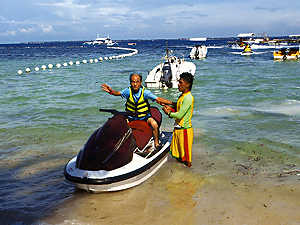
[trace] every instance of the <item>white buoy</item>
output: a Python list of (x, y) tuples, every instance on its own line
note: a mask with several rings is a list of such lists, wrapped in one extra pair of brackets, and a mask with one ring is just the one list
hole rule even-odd
[(71, 62), (70, 60), (69, 65), (71, 65), (72, 67), (73, 63), (72, 60)]
[(44, 70), (46, 69), (46, 66), (44, 65), (43, 64), (41, 68)]
[(35, 67), (35, 71), (39, 71), (39, 67)]
[(109, 56), (109, 60), (112, 60), (113, 59), (112, 56)]
[(90, 59), (89, 62), (92, 63), (93, 63), (93, 59)]
[(48, 66), (50, 69), (54, 67), (52, 66), (54, 65), (50, 64)]
[(27, 74), (28, 73), (30, 72), (30, 68), (26, 68), (25, 70)]
[(60, 68), (61, 66), (60, 62), (59, 64), (58, 62), (56, 65), (57, 68)]
[(24, 72), (22, 70), (18, 70), (18, 74), (20, 75)]
[(101, 57), (98, 58), (100, 59), (98, 60), (103, 61), (103, 58)]
[(76, 61), (76, 65), (79, 65), (80, 63), (80, 61)]
[(94, 59), (94, 62), (98, 62), (98, 59)]
[(67, 67), (65, 66), (69, 65), (65, 62), (64, 64), (63, 62), (63, 66)]
[(117, 58), (115, 57), (117, 56), (112, 56), (113, 59)]
[(87, 60), (83, 60), (84, 65), (86, 62), (87, 64)]
[(104, 60), (108, 60), (108, 57), (104, 57)]

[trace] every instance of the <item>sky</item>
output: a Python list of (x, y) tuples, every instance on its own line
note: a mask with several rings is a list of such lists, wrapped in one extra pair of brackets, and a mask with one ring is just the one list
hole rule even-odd
[(112, 40), (143, 39), (171, 39), (197, 37), (236, 37), (240, 33), (254, 33), (258, 35), (265, 33), (269, 36), (277, 36), (296, 35), (300, 34), (300, 7), (299, 0), (172, 0), (48, 0), (1, 0), (0, 15), (0, 44), (39, 41), (78, 41), (91, 40), (100, 37), (105, 37), (109, 35)]

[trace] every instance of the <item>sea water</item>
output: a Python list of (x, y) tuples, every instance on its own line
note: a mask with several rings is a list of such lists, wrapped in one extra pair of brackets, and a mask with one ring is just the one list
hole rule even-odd
[[(252, 224), (256, 223), (267, 224), (283, 224), (297, 224), (300, 220), (299, 186), (300, 170), (299, 161), (300, 143), (299, 139), (300, 105), (299, 60), (274, 61), (272, 55), (273, 49), (255, 49), (255, 54), (248, 56), (237, 54), (238, 50), (228, 47), (226, 39), (207, 41), (208, 55), (205, 60), (190, 60), (188, 56), (195, 43), (187, 40), (169, 40), (168, 44), (174, 55), (194, 63), (197, 68), (192, 93), (195, 99), (193, 120), (194, 136), (192, 167), (187, 168), (170, 157), (167, 163), (152, 177), (137, 187), (118, 192), (98, 194), (92, 194), (78, 190), (63, 177), (64, 166), (79, 150), (93, 132), (111, 116), (107, 113), (99, 112), (99, 108), (124, 109), (125, 99), (112, 96), (101, 90), (101, 84), (106, 83), (116, 90), (121, 90), (129, 86), (129, 74), (136, 73), (143, 75), (144, 80), (150, 70), (160, 63), (166, 48), (166, 40), (134, 40), (138, 44), (130, 47), (140, 51), (136, 55), (120, 59), (89, 62), (90, 59), (127, 53), (131, 51), (95, 46), (86, 46), (79, 42), (25, 43), (0, 46), (0, 89), (0, 219), (0, 224), (142, 224), (185, 224)], [(150, 89), (155, 94), (175, 102), (180, 94), (177, 89)], [(172, 131), (173, 120), (163, 115), (162, 130)], [(128, 41), (119, 41), (119, 47), (128, 47)], [(68, 63), (67, 66), (55, 67), (57, 63)], [(31, 69), (30, 73), (25, 72), (26, 67)], [(53, 65), (52, 69), (48, 68), (49, 63)], [(39, 71), (35, 71), (34, 67), (39, 67)], [(151, 103), (160, 108), (159, 104)], [(70, 60), (75, 64), (69, 65)], [(18, 70), (24, 71), (19, 75)], [(80, 61), (79, 66), (74, 63)], [(47, 67), (44, 71), (42, 65)]]

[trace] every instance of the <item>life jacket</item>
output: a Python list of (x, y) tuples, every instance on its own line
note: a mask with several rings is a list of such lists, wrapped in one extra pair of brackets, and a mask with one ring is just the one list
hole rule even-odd
[(137, 102), (134, 101), (133, 95), (131, 87), (129, 87), (130, 94), (125, 105), (126, 112), (127, 111), (131, 111), (137, 114), (133, 117), (140, 118), (147, 116), (150, 112), (150, 105), (148, 101), (144, 99), (144, 93), (145, 87), (142, 86), (142, 91), (140, 96)]

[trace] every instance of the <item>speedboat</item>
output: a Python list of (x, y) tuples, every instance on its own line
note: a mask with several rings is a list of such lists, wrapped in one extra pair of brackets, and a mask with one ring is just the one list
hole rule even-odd
[(193, 59), (203, 59), (207, 57), (207, 47), (203, 45), (195, 45), (197, 46), (193, 47), (190, 53), (190, 58)]
[[(126, 118), (131, 112), (121, 112), (111, 109), (100, 109), (101, 112), (111, 112), (114, 116), (104, 123), (102, 127), (98, 128), (91, 136), (79, 152), (77, 156), (73, 157), (65, 166), (64, 175), (67, 180), (73, 182), (77, 188), (96, 193), (102, 192), (122, 190), (133, 187), (143, 182), (153, 175), (167, 160), (172, 133), (170, 132), (160, 132), (160, 140), (162, 148), (154, 148), (154, 143), (152, 135), (152, 130), (147, 122), (139, 120), (128, 122)], [(159, 126), (161, 125), (162, 115), (157, 107), (151, 107), (151, 115), (157, 122)]]
[(275, 60), (280, 59), (278, 60), (295, 59), (299, 59), (299, 51), (300, 47), (288, 47), (286, 48), (282, 48), (278, 51), (274, 51), (273, 54), (273, 56)]
[(167, 47), (166, 52), (160, 63), (150, 71), (146, 78), (145, 83), (146, 87), (155, 88), (178, 88), (178, 82), (181, 73), (188, 72), (192, 74), (193, 76), (195, 75), (196, 67), (192, 62), (187, 62), (184, 58), (182, 59), (177, 58), (176, 56), (172, 55), (172, 51), (169, 51), (168, 46), (167, 44)]

